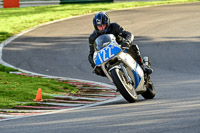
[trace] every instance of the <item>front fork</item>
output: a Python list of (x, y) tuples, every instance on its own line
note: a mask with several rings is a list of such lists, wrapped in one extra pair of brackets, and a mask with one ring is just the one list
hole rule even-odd
[(123, 72), (124, 72), (127, 82), (128, 83), (130, 83), (131, 85), (132, 81), (130, 77), (127, 72), (127, 71), (124, 66), (123, 64), (120, 64), (121, 67)]
[[(122, 69), (123, 72), (125, 76), (127, 83), (130, 83), (131, 85), (132, 81), (132, 80), (128, 74), (127, 70), (126, 69), (122, 63), (120, 63), (120, 64), (115, 66), (110, 69), (109, 68), (109, 72), (110, 72), (114, 69)], [(110, 74), (109, 75), (106, 69), (105, 70), (105, 65), (102, 65), (102, 68), (105, 74), (110, 80), (112, 82), (113, 82), (111, 76), (110, 78)]]

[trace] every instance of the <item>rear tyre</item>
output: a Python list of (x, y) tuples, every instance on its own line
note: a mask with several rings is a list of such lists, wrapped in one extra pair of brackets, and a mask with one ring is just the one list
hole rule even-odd
[(134, 86), (133, 88), (134, 84), (132, 83), (127, 83), (127, 81), (123, 71), (121, 70), (116, 68), (117, 69), (113, 69), (111, 72), (111, 76), (115, 85), (121, 94), (128, 102), (132, 103), (136, 101), (137, 100), (137, 96)]
[(147, 86), (146, 85), (147, 91), (141, 94), (145, 99), (153, 99), (154, 98), (156, 93), (155, 94), (155, 89), (153, 84), (151, 80), (149, 79)]

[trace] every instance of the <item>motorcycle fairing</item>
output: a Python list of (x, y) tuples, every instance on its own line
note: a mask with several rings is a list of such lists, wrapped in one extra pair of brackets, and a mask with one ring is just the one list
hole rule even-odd
[(109, 45), (105, 47), (99, 51), (97, 51), (93, 54), (95, 55), (94, 61), (96, 65), (99, 65), (114, 57), (116, 55), (121, 51), (121, 50), (122, 49), (117, 46), (110, 44)]
[(135, 88), (137, 88), (141, 80), (141, 77), (138, 72), (139, 71), (138, 66), (138, 64), (136, 64), (136, 69), (132, 71), (134, 76), (135, 82)]
[(119, 52), (121, 53), (117, 56), (131, 69), (131, 70), (134, 76), (135, 86), (136, 91), (139, 91), (137, 92), (144, 90), (145, 90), (144, 86), (142, 86), (142, 85), (144, 81), (144, 74), (142, 69), (139, 65), (129, 54), (123, 52)]

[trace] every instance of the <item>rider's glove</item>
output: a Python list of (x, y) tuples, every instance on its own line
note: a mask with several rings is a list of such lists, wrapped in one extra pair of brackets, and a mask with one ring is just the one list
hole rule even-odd
[(93, 73), (94, 73), (101, 76), (106, 76), (101, 68), (102, 67), (98, 67), (98, 66), (94, 68)]
[(126, 41), (122, 43), (121, 46), (123, 48), (129, 48), (130, 46), (130, 44)]
[(100, 68), (98, 67), (94, 67), (93, 73), (98, 74), (96, 75), (100, 75)]

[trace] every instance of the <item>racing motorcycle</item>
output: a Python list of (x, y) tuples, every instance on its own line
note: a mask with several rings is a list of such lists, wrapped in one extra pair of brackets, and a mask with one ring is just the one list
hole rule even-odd
[[(154, 98), (155, 94), (155, 89), (149, 75), (147, 75), (136, 61), (128, 54), (127, 49), (123, 48), (118, 44), (114, 35), (110, 34), (104, 34), (100, 36), (95, 40), (94, 45), (95, 51), (93, 57), (94, 62), (96, 65), (94, 69), (97, 67), (101, 67), (103, 71), (109, 80), (113, 83), (114, 83), (117, 89), (120, 93), (127, 101), (131, 103), (136, 101), (139, 94), (140, 94), (146, 99), (150, 99)], [(149, 57), (144, 57), (143, 60), (147, 67), (150, 67), (150, 62), (148, 58)]]

